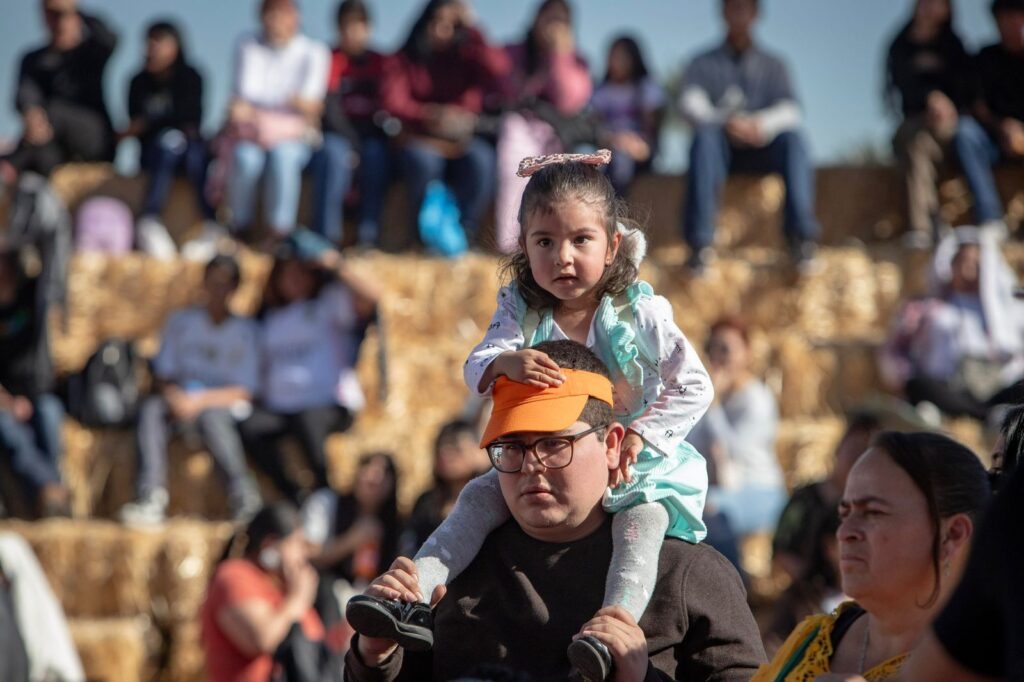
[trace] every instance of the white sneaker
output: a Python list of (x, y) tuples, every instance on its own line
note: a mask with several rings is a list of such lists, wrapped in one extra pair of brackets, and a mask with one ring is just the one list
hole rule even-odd
[(173, 260), (177, 254), (177, 247), (162, 222), (154, 216), (144, 216), (138, 220), (136, 227), (136, 242), (139, 249), (153, 257), (162, 260)]
[(184, 244), (181, 251), (183, 257), (188, 260), (202, 262), (207, 262), (217, 254), (222, 240), (229, 238), (228, 231), (223, 227), (214, 221), (209, 220), (204, 222), (202, 231), (199, 236)]
[(166, 509), (168, 502), (168, 494), (166, 489), (157, 488), (143, 496), (139, 501), (124, 505), (120, 511), (119, 516), (123, 524), (130, 526), (148, 526), (162, 524), (166, 518)]
[(916, 411), (918, 416), (925, 425), (934, 430), (940, 430), (942, 427), (942, 414), (938, 407), (933, 403), (929, 401), (922, 401), (915, 406)]
[(1002, 243), (1006, 241), (1009, 235), (1009, 230), (1005, 221), (996, 219), (987, 221), (979, 225), (979, 230), (990, 232), (995, 238), (997, 242)]

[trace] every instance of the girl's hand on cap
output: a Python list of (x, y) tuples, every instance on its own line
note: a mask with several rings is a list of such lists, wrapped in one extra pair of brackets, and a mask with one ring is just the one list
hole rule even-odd
[(497, 373), (505, 376), (514, 381), (541, 388), (556, 387), (564, 383), (565, 377), (556, 363), (545, 353), (531, 349), (527, 349), (520, 351), (512, 351), (504, 353), (495, 360)]

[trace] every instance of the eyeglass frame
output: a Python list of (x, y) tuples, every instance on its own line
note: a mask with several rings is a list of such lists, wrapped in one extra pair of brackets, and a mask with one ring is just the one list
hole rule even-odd
[[(527, 460), (527, 455), (531, 453), (538, 463), (546, 469), (555, 470), (567, 468), (573, 462), (575, 443), (586, 436), (607, 428), (610, 424), (604, 423), (592, 427), (582, 432), (561, 436), (549, 435), (538, 438), (529, 444), (521, 441), (504, 440), (497, 440), (487, 445), (485, 449), (493, 468), (500, 473), (520, 473)], [(536, 453), (536, 448), (539, 443), (546, 440), (563, 440), (568, 442), (570, 449), (569, 459), (564, 465), (556, 466), (550, 466)], [(523, 458), (519, 468), (513, 471), (507, 471), (499, 469), (491, 452), (491, 448), (499, 445), (518, 445), (524, 448)]]

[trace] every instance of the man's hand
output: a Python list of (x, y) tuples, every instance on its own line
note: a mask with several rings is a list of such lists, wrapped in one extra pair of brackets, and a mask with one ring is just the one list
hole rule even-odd
[(284, 577), (286, 602), (296, 619), (300, 619), (314, 604), (319, 580), (316, 570), (307, 562), (303, 560), (301, 563), (291, 562), (285, 562), (282, 566), (282, 572)]
[(1015, 157), (1024, 157), (1024, 122), (1013, 118), (1008, 117), (1001, 122), (1000, 127), (1000, 134), (1003, 150), (1008, 156)]
[(172, 415), (178, 422), (187, 422), (192, 420), (203, 410), (203, 405), (199, 398), (175, 386), (168, 389), (165, 393), (165, 397)]
[(531, 349), (527, 349), (520, 351), (509, 351), (498, 356), (493, 363), (496, 375), (503, 375), (514, 381), (541, 388), (559, 386), (565, 381), (565, 377), (556, 363), (545, 353)]
[(949, 97), (937, 90), (929, 93), (926, 106), (926, 122), (930, 130), (939, 133), (944, 136), (952, 133), (956, 126), (959, 118), (956, 106)]
[(641, 135), (633, 131), (621, 131), (611, 135), (612, 146), (619, 148), (637, 162), (645, 162), (650, 158), (651, 152), (650, 146)]
[(46, 111), (41, 107), (36, 106), (25, 111), (23, 116), (24, 136), (25, 140), (31, 144), (36, 146), (48, 143), (53, 137), (53, 130), (48, 118)]
[(740, 145), (755, 147), (759, 147), (763, 145), (764, 141), (764, 136), (760, 124), (755, 117), (739, 115), (731, 118), (725, 125), (725, 131), (728, 137), (734, 142)]
[[(387, 572), (372, 581), (364, 592), (365, 595), (385, 599), (415, 602), (421, 599), (416, 568), (412, 560), (405, 557), (398, 557)], [(390, 640), (360, 636), (358, 642), (358, 652), (364, 663), (371, 667), (378, 667), (393, 654), (397, 647), (397, 643)], [(446, 592), (446, 587), (442, 585), (436, 588), (430, 602), (431, 609), (441, 600)]]
[(648, 653), (645, 635), (631, 615), (620, 606), (610, 606), (602, 609), (581, 628), (580, 635), (591, 635), (608, 647), (614, 662), (614, 682), (640, 682), (645, 678), (648, 667)]
[(613, 488), (618, 486), (622, 482), (631, 482), (632, 478), (630, 467), (636, 463), (639, 454), (644, 446), (644, 442), (641, 436), (634, 432), (629, 430), (623, 440), (620, 450), (620, 458), (619, 467), (610, 471), (610, 477), (609, 486)]

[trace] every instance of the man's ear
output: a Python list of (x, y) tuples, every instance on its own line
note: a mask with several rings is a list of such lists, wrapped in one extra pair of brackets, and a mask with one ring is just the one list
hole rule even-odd
[(620, 423), (613, 422), (606, 428), (605, 437), (606, 457), (607, 465), (609, 470), (618, 468), (620, 463), (620, 450), (625, 434), (625, 429)]

